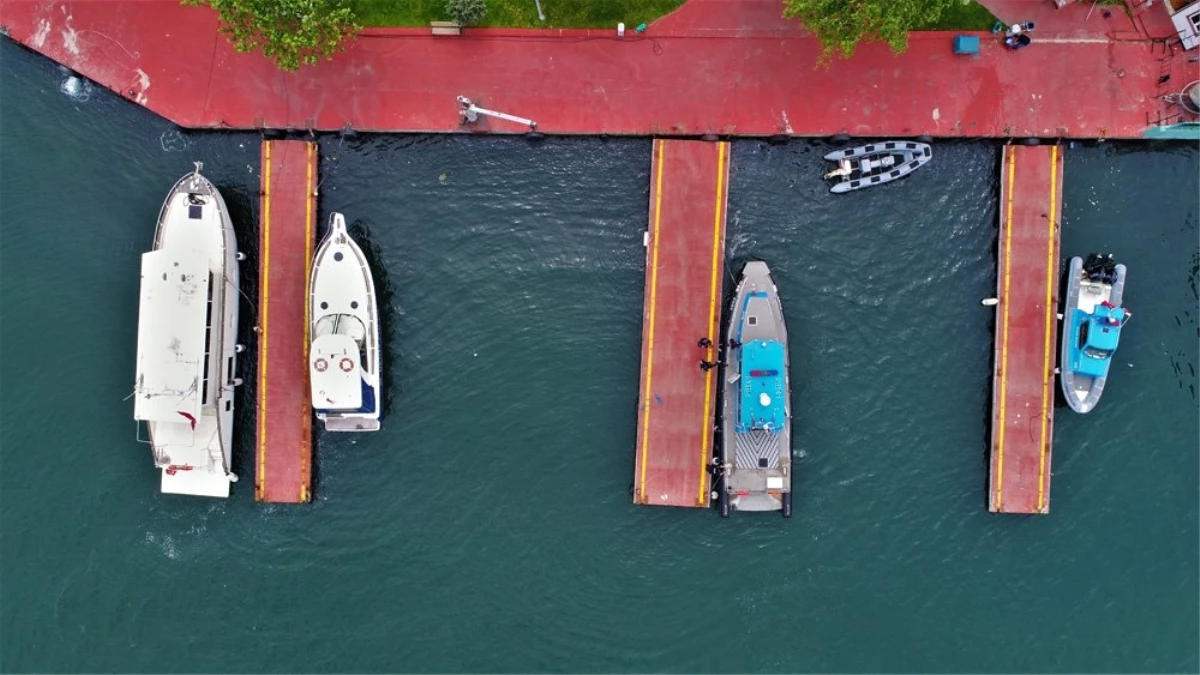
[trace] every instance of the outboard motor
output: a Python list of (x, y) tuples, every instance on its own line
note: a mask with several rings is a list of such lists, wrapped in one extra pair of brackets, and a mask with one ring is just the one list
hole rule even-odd
[(1093, 253), (1088, 255), (1084, 263), (1083, 269), (1089, 281), (1096, 282), (1114, 283), (1116, 278), (1115, 269), (1116, 265), (1112, 254), (1097, 254)]
[(1108, 283), (1116, 283), (1116, 264), (1111, 253), (1103, 261), (1103, 279)]

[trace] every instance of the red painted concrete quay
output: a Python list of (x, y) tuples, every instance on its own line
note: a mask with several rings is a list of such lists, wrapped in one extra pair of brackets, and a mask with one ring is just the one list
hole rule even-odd
[(1035, 26), (1034, 38), (1040, 34), (1052, 33), (1061, 39), (1070, 38), (1080, 39), (1101, 38), (1124, 41), (1163, 40), (1174, 37), (1176, 32), (1169, 15), (1160, 2), (1147, 2), (1143, 0), (1124, 0), (1124, 5), (1104, 5), (1087, 0), (1076, 0), (1059, 9), (1052, 0), (984, 0), (983, 4), (1005, 24), (1034, 22)]
[[(204, 7), (182, 7), (177, 0), (82, 2), (6, 0), (0, 6), (0, 23), (13, 39), (187, 128), (211, 128), (446, 132), (463, 131), (456, 96), (466, 96), (480, 106), (532, 119), (547, 134), (790, 136), (876, 136), (1137, 138), (1150, 125), (1173, 115), (1172, 106), (1159, 98), (1196, 79), (1200, 66), (1171, 52), (1147, 30), (1100, 31), (1081, 19), (1082, 6), (1063, 8), (1060, 20), (1042, 19), (1029, 49), (1009, 51), (990, 33), (982, 34), (979, 55), (954, 55), (951, 33), (913, 33), (906, 53), (894, 56), (884, 44), (863, 44), (852, 59), (817, 68), (818, 41), (791, 21), (781, 19), (782, 0), (692, 0), (642, 33), (617, 38), (615, 30), (529, 30), (467, 29), (458, 37), (433, 36), (428, 29), (367, 30), (333, 61), (284, 74), (258, 53), (238, 54), (218, 32), (217, 14)], [(1054, 6), (1049, 0), (988, 0), (1007, 21), (1024, 21)], [(467, 130), (508, 133), (528, 130), (507, 122), (483, 119)]]
[[(710, 502), (707, 467), (712, 458), (718, 369), (702, 370), (701, 361), (715, 362), (718, 358), (729, 162), (729, 144), (661, 139), (654, 141), (643, 326), (643, 342), (633, 498), (636, 504), (706, 508)], [(702, 348), (698, 341), (706, 336), (713, 344)]]
[(994, 513), (1048, 513), (1051, 470), (1059, 274), (1059, 223), (1061, 219), (1063, 160), (1059, 146), (1024, 147), (1009, 145), (1002, 156), (997, 294), (998, 298), (994, 362), (989, 508)]
[(262, 502), (309, 502), (311, 490), (312, 415), (308, 376), (308, 290), (316, 210), (317, 150), (315, 142), (269, 141), (262, 144), (262, 180), (260, 242), (259, 348), (256, 465), (256, 499)]

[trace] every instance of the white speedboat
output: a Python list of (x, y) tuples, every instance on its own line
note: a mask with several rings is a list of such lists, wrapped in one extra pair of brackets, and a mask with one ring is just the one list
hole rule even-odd
[(196, 162), (195, 170), (175, 183), (161, 209), (152, 251), (142, 254), (134, 417), (146, 425), (155, 465), (161, 470), (161, 492), (226, 498), (237, 477), (231, 470), (235, 386), (242, 383), (236, 373), (236, 354), (244, 348), (236, 344), (239, 302), (239, 272), (237, 244), (228, 210), (216, 186), (201, 175), (202, 163)]
[(381, 390), (381, 352), (378, 308), (371, 270), (361, 249), (348, 235), (343, 214), (332, 213), (328, 233), (318, 248), (313, 263), (310, 287), (310, 346), (309, 361), (312, 406), (328, 431), (375, 431), (380, 428)]

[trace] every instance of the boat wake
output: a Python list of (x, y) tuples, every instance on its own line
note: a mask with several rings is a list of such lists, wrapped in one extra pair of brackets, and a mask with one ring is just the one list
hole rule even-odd
[(177, 128), (163, 132), (160, 136), (160, 144), (164, 152), (181, 152), (187, 149), (189, 144), (187, 140)]
[(95, 87), (87, 80), (71, 73), (70, 71), (64, 68), (59, 68), (66, 76), (60, 84), (59, 91), (76, 102), (84, 102), (90, 100)]

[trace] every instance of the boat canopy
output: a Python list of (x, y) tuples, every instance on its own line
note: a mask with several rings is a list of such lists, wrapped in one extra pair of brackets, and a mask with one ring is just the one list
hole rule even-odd
[(137, 374), (134, 417), (138, 420), (172, 422), (198, 419), (201, 415), (210, 286), (210, 274), (207, 257), (190, 250), (162, 249), (142, 254), (141, 289), (138, 329)]
[[(1107, 373), (1109, 360), (1118, 346), (1120, 329), (1129, 315), (1124, 308), (1102, 304), (1096, 306), (1092, 314), (1082, 317), (1079, 340), (1079, 349), (1073, 365), (1076, 372), (1093, 377), (1104, 377)], [(1075, 311), (1084, 314), (1081, 309)]]
[(741, 381), (737, 432), (741, 433), (756, 429), (776, 432), (783, 428), (786, 416), (784, 383), (785, 353), (784, 345), (776, 340), (755, 340), (741, 346)]

